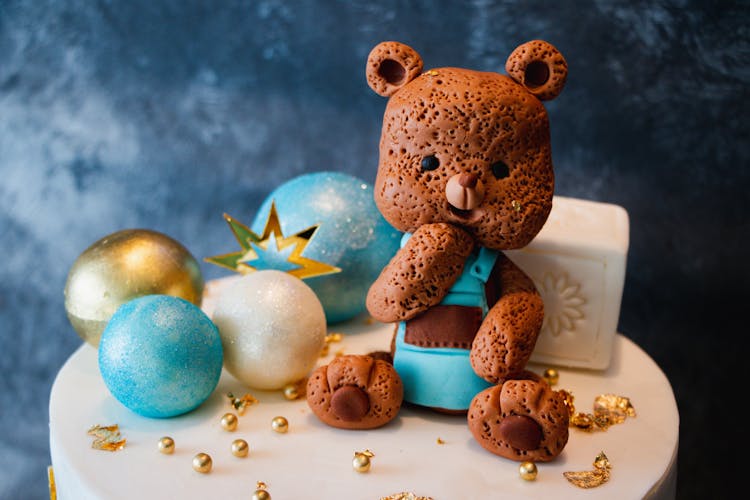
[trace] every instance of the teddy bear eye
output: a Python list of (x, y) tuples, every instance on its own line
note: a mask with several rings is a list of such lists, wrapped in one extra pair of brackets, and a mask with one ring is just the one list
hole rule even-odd
[(502, 161), (498, 161), (491, 165), (492, 172), (496, 179), (501, 179), (505, 178), (509, 176), (509, 169), (507, 165)]
[(421, 162), (421, 167), (423, 171), (431, 171), (437, 169), (440, 163), (438, 159), (434, 155), (430, 155), (423, 158)]

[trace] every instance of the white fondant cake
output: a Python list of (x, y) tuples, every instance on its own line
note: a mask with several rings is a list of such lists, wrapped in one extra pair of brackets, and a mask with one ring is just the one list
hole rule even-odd
[[(543, 230), (528, 247), (507, 254), (533, 278), (545, 302), (545, 323), (528, 369), (541, 374), (546, 367), (557, 366), (560, 376), (557, 387), (573, 393), (577, 411), (591, 412), (595, 396), (611, 393), (630, 398), (638, 415), (602, 431), (587, 432), (572, 427), (568, 444), (556, 461), (540, 464), (535, 482), (519, 478), (519, 464), (487, 452), (473, 440), (463, 416), (450, 416), (406, 405), (392, 423), (371, 431), (347, 431), (326, 426), (315, 417), (303, 399), (288, 402), (280, 391), (268, 392), (248, 389), (225, 370), (213, 395), (194, 412), (170, 419), (148, 419), (131, 412), (110, 395), (99, 373), (96, 348), (84, 343), (59, 372), (50, 397), (50, 444), (56, 499), (98, 499), (229, 498), (250, 497), (261, 480), (274, 500), (308, 498), (378, 499), (406, 492), (428, 498), (566, 498), (584, 495), (611, 499), (674, 498), (679, 417), (671, 386), (657, 365), (637, 346), (616, 331), (623, 286), (628, 242), (628, 217), (620, 206), (555, 196), (552, 213)], [(394, 328), (364, 317), (328, 328), (344, 334), (341, 343), (331, 344), (328, 356), (319, 360), (322, 365), (338, 353), (362, 353), (388, 349)], [(562, 472), (592, 470), (595, 456), (604, 451), (613, 466), (607, 483), (585, 492), (567, 481)], [(89, 427), (117, 424), (128, 443), (118, 452), (92, 450)], [(250, 393), (260, 401), (240, 416), (236, 432), (223, 431), (220, 417), (233, 410), (226, 394), (231, 392), (238, 396)], [(203, 308), (210, 316), (220, 290), (239, 277), (234, 276), (207, 283)], [(374, 453), (371, 471), (361, 474), (352, 469), (353, 453), (368, 449)], [(192, 458), (202, 451), (213, 458), (213, 471), (204, 475), (192, 469)], [(250, 455), (242, 459), (231, 455), (231, 442), (240, 437), (249, 443)], [(271, 428), (271, 419), (282, 415), (289, 420), (289, 433), (277, 434)], [(171, 455), (159, 454), (158, 443), (162, 436), (174, 438), (175, 452)]]
[[(53, 386), (50, 402), (50, 449), (58, 499), (225, 499), (250, 497), (258, 481), (264, 481), (273, 500), (331, 498), (372, 500), (403, 492), (434, 498), (570, 498), (586, 494), (608, 499), (674, 498), (679, 416), (670, 384), (658, 366), (638, 347), (622, 335), (613, 334), (611, 363), (605, 371), (590, 371), (561, 368), (558, 386), (573, 393), (578, 411), (591, 411), (595, 396), (609, 392), (630, 398), (638, 414), (604, 431), (586, 432), (573, 428), (566, 448), (556, 461), (538, 465), (538, 478), (530, 483), (519, 478), (518, 463), (493, 455), (480, 447), (471, 436), (464, 417), (444, 415), (406, 405), (395, 420), (382, 428), (370, 431), (337, 430), (318, 421), (303, 400), (287, 401), (280, 392), (266, 392), (247, 389), (225, 371), (215, 392), (202, 406), (189, 414), (169, 419), (150, 419), (136, 415), (116, 401), (107, 390), (99, 374), (96, 348), (84, 343), (62, 368)], [(363, 353), (388, 347), (394, 327), (358, 318), (330, 329), (344, 334), (342, 342), (332, 344), (328, 358), (320, 358), (323, 364), (338, 352)], [(582, 490), (565, 480), (562, 472), (591, 470), (594, 457), (603, 450), (612, 464), (610, 481), (592, 490)], [(121, 451), (111, 452), (92, 449), (87, 429), (94, 425), (118, 424), (127, 443)], [(236, 432), (226, 432), (220, 425), (221, 416), (231, 410), (227, 392), (240, 396), (248, 392), (260, 401), (240, 416)], [(374, 453), (371, 470), (364, 474), (352, 470), (353, 453), (367, 449)], [(191, 469), (192, 457), (202, 451), (213, 457), (213, 471), (204, 475)], [(241, 437), (250, 445), (249, 457), (240, 458), (231, 455), (231, 442)], [(216, 290), (233, 277), (208, 283), (204, 309), (210, 313)], [(173, 437), (176, 451), (171, 455), (160, 454), (156, 445), (162, 436)], [(273, 433), (270, 421), (280, 414), (289, 420), (288, 434)], [(532, 364), (529, 368), (540, 374), (547, 365)]]

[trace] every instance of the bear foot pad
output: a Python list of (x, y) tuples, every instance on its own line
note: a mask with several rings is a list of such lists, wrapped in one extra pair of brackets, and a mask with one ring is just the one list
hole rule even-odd
[(347, 429), (370, 429), (383, 426), (395, 418), (401, 406), (403, 398), (403, 386), (400, 378), (390, 363), (367, 355), (347, 355), (335, 358), (330, 364), (317, 368), (308, 379), (307, 388), (307, 402), (314, 414), (323, 422), (333, 427)]
[(473, 435), (482, 447), (495, 454), (512, 460), (521, 461), (547, 462), (557, 457), (562, 451), (568, 440), (569, 411), (565, 404), (563, 394), (552, 390), (546, 382), (531, 380), (507, 380), (503, 384), (488, 388), (476, 395), (472, 401), (467, 416), (469, 427)]

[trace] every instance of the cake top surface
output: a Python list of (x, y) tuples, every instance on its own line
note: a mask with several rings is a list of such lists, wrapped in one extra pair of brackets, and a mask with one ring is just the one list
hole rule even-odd
[[(170, 419), (147, 419), (129, 411), (110, 396), (98, 373), (95, 348), (84, 344), (63, 367), (53, 387), (50, 404), (50, 425), (52, 461), (60, 499), (232, 498), (240, 492), (252, 492), (258, 480), (266, 483), (272, 498), (345, 498), (371, 500), (402, 492), (434, 498), (481, 498), (491, 492), (495, 498), (547, 498), (563, 495), (575, 496), (584, 493), (564, 479), (562, 472), (590, 470), (595, 456), (603, 450), (613, 465), (610, 481), (591, 492), (612, 499), (648, 498), (659, 492), (677, 449), (679, 419), (676, 404), (667, 379), (655, 363), (636, 345), (618, 334), (612, 366), (604, 372), (560, 369), (560, 387), (571, 390), (582, 409), (605, 391), (632, 397), (638, 416), (603, 432), (572, 431), (569, 444), (557, 461), (540, 465), (536, 482), (525, 482), (518, 477), (518, 464), (487, 453), (471, 438), (463, 417), (454, 417), (406, 406), (392, 423), (375, 431), (347, 431), (328, 427), (312, 415), (304, 400), (286, 401), (280, 392), (251, 392), (260, 402), (240, 417), (236, 432), (223, 431), (219, 420), (229, 409), (226, 392), (242, 395), (247, 390), (225, 371), (216, 391), (200, 409), (183, 416)], [(344, 336), (339, 347), (349, 353), (366, 352), (386, 346), (393, 327), (376, 323), (370, 325), (361, 316), (341, 327)], [(118, 453), (91, 449), (91, 437), (85, 433), (90, 426), (117, 424), (128, 444)], [(374, 453), (371, 470), (363, 475), (352, 470), (353, 453), (368, 449)], [(214, 465), (211, 474), (199, 474), (191, 468), (192, 457), (202, 451), (212, 456)], [(245, 439), (251, 448), (247, 458), (232, 457), (229, 445), (237, 438)], [(175, 454), (161, 455), (156, 446), (163, 435), (174, 438)], [(289, 420), (289, 432), (281, 434), (271, 431), (271, 420), (280, 414)], [(211, 311), (211, 289), (223, 284), (209, 281), (205, 310)], [(531, 370), (544, 370), (544, 366), (530, 365)], [(320, 361), (329, 362), (335, 352)]]

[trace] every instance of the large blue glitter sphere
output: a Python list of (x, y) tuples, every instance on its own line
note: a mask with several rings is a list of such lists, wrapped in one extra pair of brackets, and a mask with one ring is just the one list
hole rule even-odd
[(218, 384), (223, 364), (223, 351), (218, 329), (199, 307), (181, 298), (163, 295), (149, 295), (132, 300), (119, 307), (108, 323), (101, 337), (98, 354), (99, 368), (105, 384), (115, 398), (132, 411), (146, 417), (163, 418), (175, 416), (191, 411), (205, 401)]
[(275, 203), (283, 234), (287, 236), (319, 224), (318, 229), (301, 255), (340, 268), (340, 273), (307, 278), (303, 281), (315, 291), (324, 309), (327, 322), (332, 323), (348, 320), (365, 311), (365, 299), (369, 287), (399, 248), (401, 235), (382, 216), (375, 205), (372, 185), (345, 173), (325, 171), (301, 175), (283, 184), (270, 193), (258, 210), (252, 226), (254, 232), (261, 234), (268, 218), (272, 202)]

